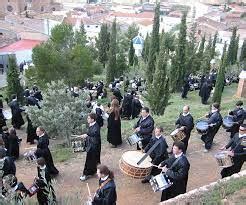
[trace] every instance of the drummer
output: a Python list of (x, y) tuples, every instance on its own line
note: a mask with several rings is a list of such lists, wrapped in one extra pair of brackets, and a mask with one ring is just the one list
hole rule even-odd
[(188, 175), (190, 167), (189, 161), (183, 153), (184, 149), (184, 143), (180, 141), (178, 141), (173, 143), (173, 155), (168, 159), (160, 163), (159, 168), (162, 168), (162, 172), (170, 179), (173, 184), (162, 192), (161, 201), (164, 201), (177, 196), (180, 194), (182, 194), (186, 193), (187, 182), (188, 180)]
[(243, 103), (241, 100), (236, 103), (236, 108), (232, 111), (229, 112), (229, 115), (233, 116), (233, 121), (236, 123), (228, 130), (227, 131), (231, 133), (230, 136), (230, 138), (233, 138), (234, 136), (238, 131), (241, 124), (243, 124), (245, 117), (245, 112), (246, 112), (243, 108)]
[[(142, 141), (142, 148), (145, 149), (145, 148), (149, 142), (152, 136), (152, 133), (154, 129), (154, 121), (152, 117), (149, 112), (149, 108), (147, 107), (143, 107), (141, 111), (141, 116), (137, 123), (134, 127), (134, 132), (142, 138), (141, 143)], [(140, 150), (139, 144), (138, 146), (137, 144), (137, 149)]]
[(220, 112), (220, 105), (217, 103), (213, 103), (211, 108), (211, 112), (207, 115), (205, 116), (208, 117), (208, 121), (209, 128), (207, 133), (201, 136), (201, 140), (205, 143), (205, 147), (204, 151), (205, 153), (209, 151), (207, 150), (210, 150), (212, 146), (214, 137), (218, 131), (222, 123), (222, 118)]
[(180, 113), (179, 117), (176, 122), (176, 126), (179, 130), (184, 132), (185, 134), (185, 138), (181, 140), (184, 144), (184, 153), (185, 155), (188, 146), (188, 142), (190, 137), (191, 132), (194, 127), (193, 117), (191, 116), (190, 111), (190, 107), (187, 105), (186, 104), (183, 108), (183, 112), (181, 113)]
[[(150, 141), (143, 151), (144, 153), (148, 152), (149, 149), (155, 145), (156, 148), (150, 153), (150, 158), (151, 156), (152, 162), (151, 163), (158, 166), (160, 163), (161, 162), (168, 158), (168, 154), (167, 150), (168, 146), (166, 142), (165, 138), (163, 135), (163, 127), (158, 126), (155, 128), (154, 135)], [(144, 183), (146, 183), (150, 181), (151, 176), (155, 176), (159, 174), (160, 174), (161, 170), (156, 167), (153, 167), (149, 176), (146, 177), (140, 182)], [(157, 144), (157, 147), (156, 145), (154, 144)]]
[(222, 169), (221, 174), (222, 178), (230, 176), (236, 173), (240, 172), (241, 168), (244, 163), (244, 162), (246, 159), (246, 155), (245, 144), (242, 143), (243, 140), (246, 140), (246, 124), (242, 124), (239, 128), (239, 132), (234, 135), (234, 136), (227, 145), (222, 147), (221, 150), (224, 150), (229, 149), (228, 155), (232, 157), (233, 159), (234, 164), (230, 167), (224, 168)]

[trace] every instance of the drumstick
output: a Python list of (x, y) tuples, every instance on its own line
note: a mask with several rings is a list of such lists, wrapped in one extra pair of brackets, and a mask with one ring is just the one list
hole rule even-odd
[(89, 192), (89, 197), (91, 197), (91, 194), (90, 189), (88, 183), (85, 184), (87, 184), (88, 194)]
[(80, 137), (82, 135), (71, 135), (71, 137)]
[(158, 169), (162, 169), (163, 168), (156, 165), (151, 164), (153, 165), (151, 166), (158, 168)]

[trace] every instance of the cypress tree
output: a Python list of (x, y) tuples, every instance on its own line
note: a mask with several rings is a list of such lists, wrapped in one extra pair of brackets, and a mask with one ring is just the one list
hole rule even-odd
[(156, 5), (154, 19), (153, 28), (151, 36), (151, 40), (149, 54), (147, 67), (146, 74), (147, 80), (149, 84), (151, 84), (153, 80), (153, 74), (155, 70), (155, 68), (156, 56), (159, 51), (159, 35), (160, 17), (160, 5), (159, 3)]
[(133, 42), (131, 39), (129, 53), (128, 54), (128, 58), (129, 66), (133, 66), (134, 62), (134, 60), (135, 50), (133, 46)]
[(102, 24), (100, 32), (98, 36), (98, 39), (96, 43), (96, 46), (98, 50), (98, 60), (103, 64), (104, 68), (108, 60), (108, 55), (110, 39), (110, 33), (108, 32), (108, 28), (107, 24)]
[(175, 51), (175, 55), (173, 59), (172, 58), (171, 75), (172, 91), (175, 91), (180, 90), (183, 84), (185, 75), (186, 75), (185, 64), (186, 66), (186, 48), (187, 44), (186, 39), (186, 32), (187, 28), (186, 23), (186, 19), (187, 13), (184, 13), (182, 17), (181, 22), (178, 38), (178, 44)]
[(246, 61), (246, 39), (245, 39), (242, 46), (241, 51), (240, 58), (240, 62)]
[(112, 25), (111, 33), (110, 37), (109, 60), (108, 65), (106, 71), (106, 80), (108, 84), (113, 81), (115, 76), (116, 62), (116, 48), (117, 46), (116, 39), (117, 41), (116, 37), (117, 33), (116, 28), (116, 19), (115, 19)]
[(156, 69), (153, 78), (153, 82), (150, 86), (149, 84), (148, 92), (146, 96), (146, 98), (150, 105), (152, 112), (157, 115), (163, 115), (168, 104), (168, 101), (170, 97), (169, 84), (169, 79), (167, 74), (167, 70), (168, 62), (167, 64), (168, 59), (168, 55), (166, 54), (165, 53), (165, 49), (163, 45), (164, 42), (162, 42), (162, 46), (161, 46), (159, 54), (157, 58)]
[(238, 35), (235, 42), (234, 53), (234, 62), (236, 63), (237, 62), (237, 58), (239, 45), (239, 35)]
[(212, 60), (211, 55), (213, 47), (212, 49), (212, 42), (213, 44), (212, 40), (211, 35), (209, 39), (209, 40), (204, 52), (203, 51), (203, 56), (201, 60), (201, 64), (200, 68), (202, 72), (204, 75), (210, 71), (210, 61)]
[(218, 34), (218, 33), (217, 31), (214, 35), (212, 44), (211, 53), (211, 59), (213, 59), (214, 58), (216, 53), (215, 54), (216, 45)]
[(115, 71), (115, 77), (119, 77), (124, 74), (124, 73), (128, 68), (128, 67), (126, 63), (126, 59), (125, 55), (123, 51), (123, 50), (122, 48), (119, 52), (119, 55), (118, 53), (116, 62), (117, 66), (117, 69)]
[(225, 58), (227, 57), (226, 52), (226, 47), (227, 47), (226, 43), (224, 44), (223, 53), (221, 59), (220, 65), (217, 78), (216, 81), (215, 89), (214, 91), (213, 98), (213, 102), (221, 103), (222, 94), (224, 87), (225, 74), (226, 62), (227, 59)]
[(237, 31), (237, 27), (234, 27), (233, 30), (232, 35), (230, 41), (229, 48), (228, 46), (227, 61), (227, 65), (231, 65), (235, 64), (236, 60), (235, 55), (236, 57), (235, 49), (236, 45)]
[(148, 61), (149, 52), (150, 44), (150, 37), (148, 33), (147, 33), (144, 43), (144, 45), (142, 53), (142, 57), (145, 63), (149, 62)]
[(18, 101), (23, 102), (23, 89), (20, 83), (19, 74), (18, 69), (17, 71), (17, 66), (15, 57), (9, 57), (9, 64), (7, 74), (7, 94), (9, 99), (11, 99), (11, 96), (14, 94), (16, 94), (18, 99)]

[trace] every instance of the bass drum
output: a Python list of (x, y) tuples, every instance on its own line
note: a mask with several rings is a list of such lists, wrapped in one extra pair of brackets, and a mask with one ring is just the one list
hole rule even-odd
[(141, 179), (144, 178), (150, 174), (152, 169), (151, 159), (149, 156), (139, 165), (137, 165), (137, 163), (145, 154), (141, 152), (137, 151), (126, 151), (122, 156), (119, 162), (119, 166), (121, 171), (125, 174), (129, 176), (137, 179)]

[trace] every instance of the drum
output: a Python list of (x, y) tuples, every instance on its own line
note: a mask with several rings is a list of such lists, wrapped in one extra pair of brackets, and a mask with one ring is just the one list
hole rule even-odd
[(12, 119), (12, 114), (10, 110), (4, 110), (2, 111), (5, 118), (6, 119), (8, 120)]
[(119, 166), (121, 171), (125, 174), (129, 176), (137, 179), (141, 179), (144, 178), (150, 174), (152, 169), (151, 159), (149, 156), (139, 165), (137, 165), (137, 163), (144, 155), (144, 153), (137, 151), (126, 151), (122, 156), (119, 162)]
[(72, 138), (71, 141), (72, 148), (74, 153), (77, 152), (84, 152), (85, 150), (85, 145), (86, 147), (85, 141), (86, 140), (80, 137), (75, 137), (77, 138)]
[(149, 181), (152, 188), (154, 192), (161, 191), (166, 189), (172, 185), (173, 184), (170, 180), (165, 174), (161, 173), (159, 175), (153, 176), (151, 177), (150, 181)]
[(215, 157), (219, 166), (222, 168), (231, 167), (233, 165), (233, 161), (231, 156), (228, 155), (228, 151), (222, 151), (220, 152), (216, 154), (215, 153)]
[(29, 151), (25, 153), (24, 152), (24, 156), (25, 160), (30, 161), (36, 161), (37, 158), (35, 154), (35, 150), (31, 150)]
[(228, 115), (229, 116), (225, 116), (223, 119), (223, 125), (222, 123), (223, 128), (228, 129), (232, 128), (232, 127), (234, 124), (233, 116)]
[(201, 120), (197, 122), (196, 125), (197, 132), (202, 135), (207, 134), (209, 126), (208, 122), (205, 120)]
[(173, 141), (179, 141), (183, 140), (186, 136), (184, 132), (178, 129), (174, 130), (170, 135), (172, 137)]
[(35, 183), (34, 182), (28, 190), (29, 194), (29, 197), (31, 197), (37, 193), (39, 189), (38, 185)]
[(128, 144), (132, 146), (133, 145), (134, 145), (140, 141), (141, 139), (137, 134), (133, 134), (133, 135), (127, 138), (127, 140)]

